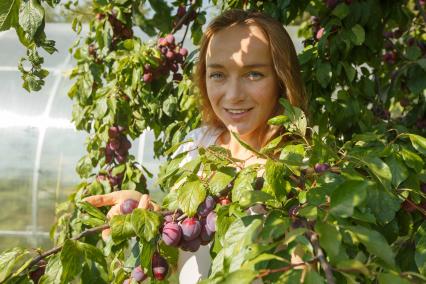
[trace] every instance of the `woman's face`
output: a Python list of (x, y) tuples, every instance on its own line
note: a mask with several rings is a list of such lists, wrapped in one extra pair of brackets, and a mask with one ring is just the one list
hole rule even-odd
[(274, 68), (268, 41), (261, 29), (254, 24), (238, 25), (227, 28), (214, 34), (209, 43), (206, 55), (206, 81), (207, 93), (214, 112), (229, 130), (235, 132), (241, 136), (261, 135), (269, 118), (273, 115), (278, 103), (279, 92), (278, 81)]

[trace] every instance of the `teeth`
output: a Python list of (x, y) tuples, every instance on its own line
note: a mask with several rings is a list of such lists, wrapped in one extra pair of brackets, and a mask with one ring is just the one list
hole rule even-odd
[(234, 114), (238, 114), (243, 113), (248, 111), (250, 109), (227, 109), (227, 111)]

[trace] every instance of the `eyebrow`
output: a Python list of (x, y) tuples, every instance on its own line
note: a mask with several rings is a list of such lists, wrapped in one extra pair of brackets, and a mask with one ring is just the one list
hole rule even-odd
[[(254, 68), (263, 67), (267, 67), (271, 66), (269, 64), (259, 63), (254, 63), (256, 64), (252, 64), (244, 65), (243, 68)], [(224, 68), (224, 66), (220, 64), (219, 64), (211, 63), (213, 64), (209, 64), (208, 63), (207, 68)]]

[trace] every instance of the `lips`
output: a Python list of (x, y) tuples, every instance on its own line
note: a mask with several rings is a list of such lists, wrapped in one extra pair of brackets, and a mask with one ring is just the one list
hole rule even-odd
[(229, 119), (235, 123), (238, 123), (246, 121), (246, 120), (249, 116), (253, 108), (224, 108), (225, 111)]
[(227, 112), (233, 115), (238, 115), (246, 113), (254, 108), (224, 108), (226, 112)]

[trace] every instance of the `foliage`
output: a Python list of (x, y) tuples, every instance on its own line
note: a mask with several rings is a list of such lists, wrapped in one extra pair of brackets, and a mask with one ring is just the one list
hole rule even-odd
[[(156, 155), (173, 153), (190, 130), (198, 126), (200, 121), (192, 74), (197, 51), (184, 57), (167, 54), (168, 50), (177, 55), (183, 48), (182, 43), (166, 43), (166, 35), (182, 28), (191, 29), (191, 40), (198, 45), (205, 20), (205, 8), (200, 1), (175, 1), (170, 5), (164, 1), (96, 0), (92, 4), (93, 19), (89, 24), (89, 31), (71, 48), (77, 64), (70, 76), (76, 80), (68, 94), (74, 102), (73, 120), (77, 128), (88, 132), (87, 152), (76, 167), (83, 180), (69, 200), (58, 207), (58, 221), (52, 229), (52, 235), (58, 247), (35, 258), (26, 250), (15, 248), (0, 254), (0, 283), (30, 283), (29, 273), (44, 268), (40, 283), (67, 283), (75, 279), (90, 283), (122, 283), (139, 264), (144, 268), (153, 283), (157, 282), (151, 270), (151, 259), (161, 254), (173, 267), (177, 263), (177, 248), (165, 245), (161, 238), (161, 226), (171, 212), (183, 218), (200, 215), (199, 207), (208, 195), (216, 198), (216, 232), (211, 247), (212, 263), (210, 276), (203, 283), (250, 283), (257, 277), (268, 283), (420, 283), (426, 281), (425, 247), (426, 235), (425, 109), (426, 105), (426, 18), (424, 1), (331, 0), (293, 1), (209, 1), (225, 10), (232, 8), (257, 9), (273, 16), (284, 24), (300, 23), (305, 47), (299, 58), (310, 103), (309, 121), (303, 112), (282, 99), (284, 114), (269, 120), (270, 124), (282, 126), (288, 131), (254, 153), (265, 160), (265, 164), (246, 167), (226, 150), (216, 146), (198, 149), (199, 157), (183, 165), (185, 153), (175, 156), (162, 168), (158, 183), (166, 193), (161, 213), (136, 208), (131, 214), (115, 216), (107, 222), (104, 208), (98, 209), (80, 201), (86, 196), (126, 189), (147, 192), (144, 175), (149, 174), (127, 152), (126, 141), (137, 138), (148, 127), (154, 130), (156, 137)], [(23, 70), (24, 88), (38, 91), (46, 74), (41, 67), (43, 60), (37, 53), (37, 46), (53, 51), (53, 43), (46, 40), (44, 34), (44, 12), (39, 0), (7, 0), (0, 3), (0, 30), (15, 28), (22, 43), (29, 48), (28, 55), (33, 65), (31, 71)], [(133, 34), (133, 28), (140, 28), (151, 36), (158, 35), (157, 42), (143, 42)], [(97, 233), (106, 226), (111, 226), (112, 237), (104, 243)], [(80, 34), (81, 24), (76, 17), (72, 28)], [(143, 12), (148, 6), (153, 12), (150, 18)], [(39, 265), (42, 258), (48, 261), (46, 268)], [(57, 1), (46, 1), (52, 7)], [(119, 129), (120, 136), (110, 129)]]

